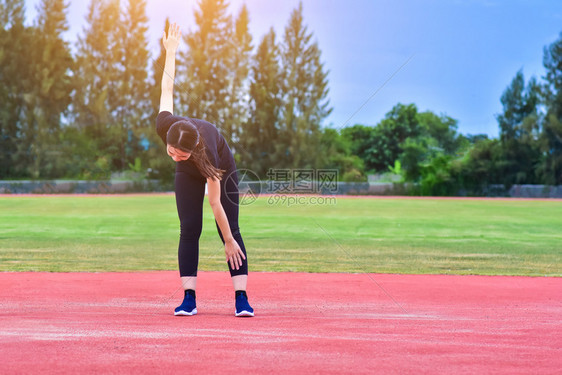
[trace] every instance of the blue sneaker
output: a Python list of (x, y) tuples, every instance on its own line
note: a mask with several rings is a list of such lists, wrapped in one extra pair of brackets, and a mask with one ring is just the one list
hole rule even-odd
[(247, 295), (244, 293), (239, 293), (236, 297), (236, 305), (235, 316), (238, 317), (253, 317), (254, 315), (254, 309), (250, 306), (248, 302)]
[(185, 293), (185, 296), (183, 301), (181, 305), (176, 308), (175, 309), (174, 315), (177, 316), (191, 316), (197, 314), (196, 302), (195, 297), (188, 293)]

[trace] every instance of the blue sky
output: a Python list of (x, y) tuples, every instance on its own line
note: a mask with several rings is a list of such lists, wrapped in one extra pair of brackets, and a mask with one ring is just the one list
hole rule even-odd
[[(428, 110), (449, 115), (459, 121), (459, 131), (465, 134), (484, 133), (496, 138), (499, 130), (494, 116), (501, 111), (500, 96), (518, 70), (522, 69), (526, 78), (545, 75), (542, 64), (543, 48), (556, 40), (562, 31), (562, 1), (554, 0), (303, 0), (305, 22), (319, 44), (325, 65), (329, 70), (330, 92), (329, 97), (334, 110), (324, 125), (340, 127), (357, 123), (374, 125), (397, 103), (415, 103), (421, 111)], [(271, 26), (281, 38), (292, 9), (298, 6), (299, 0), (230, 0), (232, 13), (236, 14), (243, 3), (247, 5), (250, 15), (250, 26), (255, 46)], [(163, 25), (166, 16), (179, 23), (184, 31), (193, 28), (193, 10), (197, 0), (148, 0), (150, 50), (156, 55)], [(68, 15), (70, 31), (64, 36), (73, 43), (82, 30), (89, 0), (70, 0)], [(347, 123), (350, 117), (412, 55), (411, 60)], [(39, 0), (26, 0), (28, 22), (35, 18), (35, 7)]]

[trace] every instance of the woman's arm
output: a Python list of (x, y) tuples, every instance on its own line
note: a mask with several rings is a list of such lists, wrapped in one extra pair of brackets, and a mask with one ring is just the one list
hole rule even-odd
[(246, 259), (240, 247), (233, 237), (229, 225), (224, 209), (221, 204), (220, 199), (220, 183), (219, 179), (207, 178), (208, 194), (208, 198), (218, 225), (221, 231), (221, 233), (225, 242), (225, 249), (226, 259), (230, 264), (232, 269), (238, 269), (242, 264), (242, 259)]
[(160, 112), (167, 111), (173, 114), (173, 90), (175, 74), (175, 57), (181, 36), (179, 26), (174, 23), (170, 25), (167, 38), (164, 31), (162, 42), (166, 52), (165, 67), (164, 65), (161, 87)]

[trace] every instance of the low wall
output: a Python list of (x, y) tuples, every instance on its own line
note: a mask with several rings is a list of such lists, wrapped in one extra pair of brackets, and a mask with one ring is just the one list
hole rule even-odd
[(155, 192), (169, 191), (174, 187), (164, 186), (157, 180), (129, 181), (119, 181), (115, 180), (101, 181), (79, 181), (61, 180), (39, 181), (28, 181), (22, 180), (20, 181), (0, 181), (0, 194), (97, 194)]
[[(60, 180), (38, 181), (21, 180), (19, 181), (0, 181), (0, 194), (101, 194), (124, 193), (153, 192), (166, 192), (173, 191), (173, 185), (166, 185), (157, 180), (129, 181), (110, 180), (104, 181), (80, 181)], [(330, 189), (324, 188), (312, 191), (291, 192), (305, 194), (312, 193), (327, 195), (410, 195), (413, 185), (400, 183), (355, 183), (337, 182), (337, 189)], [(502, 185), (489, 185), (485, 196), (494, 197), (548, 198), (562, 198), (562, 186), (534, 185), (514, 185), (508, 190)], [(269, 182), (240, 182), (239, 186), (241, 193), (251, 189), (254, 193), (259, 194), (292, 193), (288, 191), (280, 191), (272, 189)], [(466, 195), (460, 192), (460, 196)]]
[(411, 185), (398, 183), (379, 183), (357, 182), (338, 182), (335, 189), (328, 187), (308, 189), (309, 190), (292, 190), (286, 191), (273, 189), (269, 181), (263, 181), (261, 182), (239, 182), (239, 191), (244, 192), (251, 188), (254, 193), (261, 194), (281, 194), (285, 193), (302, 194), (342, 195), (407, 195)]
[(535, 185), (513, 185), (509, 191), (509, 196), (514, 197), (539, 198), (562, 198), (562, 186)]

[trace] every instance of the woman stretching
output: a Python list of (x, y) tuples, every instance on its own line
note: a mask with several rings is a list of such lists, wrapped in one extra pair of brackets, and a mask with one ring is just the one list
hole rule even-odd
[(254, 316), (254, 309), (249, 305), (246, 292), (248, 269), (246, 251), (238, 226), (238, 181), (234, 158), (224, 138), (213, 124), (203, 120), (183, 117), (173, 115), (173, 90), (175, 71), (175, 56), (181, 35), (179, 28), (174, 22), (169, 29), (167, 37), (164, 31), (163, 42), (166, 53), (159, 113), (156, 122), (156, 130), (166, 145), (168, 155), (176, 162), (175, 183), (175, 195), (180, 224), (180, 235), (178, 257), (181, 281), (184, 291), (184, 300), (175, 310), (175, 315), (193, 315), (197, 314), (196, 303), (196, 286), (199, 251), (199, 240), (202, 229), (203, 204), (206, 184), (208, 189), (208, 199), (214, 215), (219, 235), (225, 247), (226, 260), (230, 271), (235, 292), (235, 316)]

